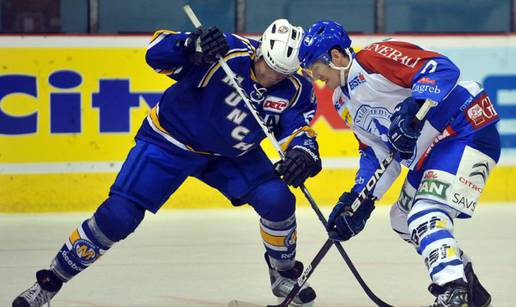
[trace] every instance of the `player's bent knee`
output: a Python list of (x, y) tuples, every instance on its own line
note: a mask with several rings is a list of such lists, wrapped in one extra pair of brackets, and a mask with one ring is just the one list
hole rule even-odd
[(259, 186), (252, 192), (252, 196), (249, 202), (262, 218), (272, 221), (283, 221), (289, 219), (295, 212), (295, 197), (284, 182), (279, 179), (275, 179), (264, 183)]
[(136, 229), (144, 217), (145, 209), (135, 203), (130, 201), (123, 197), (116, 195), (110, 195), (108, 199), (98, 208), (94, 215), (94, 218), (99, 228), (105, 236), (114, 242), (124, 239)]
[(396, 202), (391, 208), (390, 213), (390, 219), (391, 227), (394, 232), (399, 235), (401, 239), (409, 243), (413, 243), (410, 238), (410, 235), (407, 222), (407, 213), (402, 210)]
[(67, 281), (84, 270), (92, 264), (108, 250), (109, 250), (114, 243), (127, 237), (130, 233), (134, 231), (144, 217), (145, 210), (141, 207), (119, 196), (111, 195), (97, 210), (92, 217), (86, 220), (77, 227), (71, 234), (56, 256), (51, 266), (53, 272), (63, 281)]

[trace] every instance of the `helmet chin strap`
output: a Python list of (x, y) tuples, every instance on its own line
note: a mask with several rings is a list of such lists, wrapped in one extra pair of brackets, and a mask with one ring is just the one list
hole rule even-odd
[(348, 49), (345, 49), (345, 52), (348, 57), (349, 61), (347, 66), (343, 67), (339, 67), (334, 64), (334, 63), (330, 61), (328, 65), (333, 69), (338, 70), (340, 74), (340, 86), (342, 87), (346, 85), (346, 75), (345, 77), (346, 71), (348, 71), (353, 61), (353, 59), (352, 55)]

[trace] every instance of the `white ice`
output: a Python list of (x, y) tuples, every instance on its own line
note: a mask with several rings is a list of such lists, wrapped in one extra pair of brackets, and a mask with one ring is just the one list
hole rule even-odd
[[(64, 286), (53, 302), (53, 307), (68, 306), (226, 306), (227, 302), (236, 298), (258, 303), (277, 303), (271, 294), (255, 212), (248, 208), (229, 209), (225, 210), (172, 210), (160, 212), (156, 215), (148, 214), (142, 224), (132, 236), (116, 245), (96, 263)], [(390, 229), (387, 206), (381, 206), (375, 211), (364, 232), (343, 245), (368, 285), (380, 298), (394, 306), (419, 306), (430, 303), (434, 300), (426, 290), (429, 281), (423, 261), (410, 245), (404, 242)], [(0, 215), (0, 306), (10, 306), (12, 299), (34, 282), (35, 271), (48, 265), (71, 231), (83, 220), (89, 217), (91, 213), (59, 214), (26, 214)], [(456, 235), (462, 248), (471, 256), (478, 276), (493, 296), (493, 307), (516, 306), (516, 205), (481, 205), (472, 220), (456, 220)], [(336, 250), (332, 249), (309, 280), (318, 293), (317, 306), (374, 306), (358, 284)], [(310, 208), (298, 209), (298, 259), (308, 263), (324, 243), (326, 232)]]

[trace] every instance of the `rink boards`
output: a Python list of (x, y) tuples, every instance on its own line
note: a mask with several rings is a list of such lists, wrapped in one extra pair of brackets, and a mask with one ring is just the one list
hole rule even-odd
[[(157, 74), (145, 64), (144, 55), (147, 36), (120, 36), (76, 37), (0, 36), (0, 56), (4, 60), (0, 68), (0, 212), (74, 211), (94, 209), (107, 195), (108, 189), (128, 151), (134, 143), (133, 137), (150, 108), (156, 104), (160, 93), (173, 82), (166, 77)], [(516, 136), (516, 63), (512, 60), (516, 55), (516, 36), (418, 36), (414, 37), (399, 37), (445, 53), (461, 67), (463, 79), (481, 81), (490, 94), (502, 119), (498, 127), (502, 134), (503, 152), (501, 164), (493, 171), (481, 200), (485, 202), (510, 202), (516, 200), (511, 190), (511, 179), (516, 173), (515, 159)], [(309, 181), (307, 186), (320, 204), (332, 204), (342, 191), (351, 188), (358, 159), (356, 140), (332, 108), (329, 93), (324, 89), (317, 87), (319, 106), (314, 125), (319, 134), (319, 140), (325, 168), (318, 177)], [(193, 179), (187, 181), (165, 206), (169, 208), (205, 208), (230, 206), (218, 192)], [(381, 203), (391, 203), (396, 200), (400, 184), (399, 180), (383, 199)], [(354, 46), (359, 47), (384, 37), (362, 36), (354, 40)], [(270, 145), (263, 143), (273, 160), (277, 159)], [(298, 194), (299, 202), (305, 205), (304, 197)]]

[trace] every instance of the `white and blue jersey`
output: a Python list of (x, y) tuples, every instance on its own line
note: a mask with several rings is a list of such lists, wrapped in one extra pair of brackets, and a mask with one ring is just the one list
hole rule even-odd
[(360, 165), (353, 189), (359, 193), (391, 149), (387, 136), (391, 122), (390, 118), (399, 104), (411, 95), (417, 102), (430, 99), (438, 103), (426, 115), (414, 155), (410, 159), (392, 162), (372, 192), (375, 197), (380, 198), (399, 175), (402, 164), (410, 168), (397, 202), (392, 206), (390, 214), (392, 229), (406, 241), (412, 243), (423, 258), (432, 282), (441, 286), (458, 279), (466, 280), (464, 268), (468, 261), (453, 235), (455, 218), (468, 218), (472, 216), (488, 178), (500, 155), (500, 140), (495, 124), (500, 119), (488, 96), (478, 83), (460, 80), (460, 71), (448, 58), (438, 53), (426, 50), (409, 43), (394, 41), (385, 41), (371, 44), (357, 53), (350, 68), (346, 86), (336, 90), (334, 94), (335, 107), (347, 121), (360, 143), (361, 154)]
[[(399, 162), (411, 169), (420, 168), (434, 145), (446, 137), (455, 136), (466, 136), (496, 123), (500, 119), (488, 96), (478, 83), (470, 81), (460, 81), (460, 70), (446, 57), (436, 52), (425, 50), (411, 43), (396, 41), (385, 41), (370, 44), (357, 53), (350, 68), (346, 86), (336, 89), (333, 96), (334, 106), (352, 129), (360, 143), (361, 160), (355, 188), (358, 192), (364, 185), (391, 149), (388, 142), (387, 133), (391, 122), (390, 118), (399, 104), (405, 99), (410, 96), (419, 101), (430, 99), (438, 103), (426, 116), (420, 137), (413, 157)], [(393, 163), (388, 170), (388, 174), (381, 179), (374, 192), (375, 197), (381, 197), (399, 174), (400, 164)]]
[[(193, 66), (188, 62), (183, 43), (188, 34), (166, 31), (158, 31), (149, 45), (146, 57), (148, 64), (158, 72), (165, 74), (177, 81), (165, 91), (156, 107), (151, 112), (136, 137), (166, 146), (177, 146), (187, 150), (230, 157), (240, 156), (258, 146), (265, 135), (239, 95), (231, 86), (225, 73), (218, 63), (202, 66)], [(270, 88), (265, 88), (258, 84), (253, 72), (253, 65), (259, 42), (228, 33), (225, 34), (230, 49), (224, 57), (229, 66), (237, 75), (241, 85), (256, 106), (260, 116), (285, 148), (302, 143), (310, 143), (317, 151), (317, 144), (313, 140), (314, 135), (308, 124), (315, 114), (316, 104), (312, 96), (312, 86), (305, 78), (297, 74), (290, 76)]]

